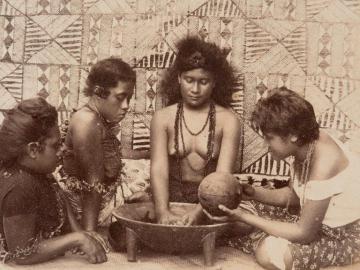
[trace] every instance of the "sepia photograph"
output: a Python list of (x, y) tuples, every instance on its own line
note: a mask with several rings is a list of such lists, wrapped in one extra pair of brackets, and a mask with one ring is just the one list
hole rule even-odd
[(201, 270), (360, 270), (360, 0), (0, 0), (0, 270), (88, 270)]

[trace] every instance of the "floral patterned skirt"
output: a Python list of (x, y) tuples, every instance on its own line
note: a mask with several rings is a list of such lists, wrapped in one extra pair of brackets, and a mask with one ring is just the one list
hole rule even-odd
[[(290, 248), (293, 260), (293, 270), (313, 270), (331, 266), (342, 266), (360, 262), (360, 219), (346, 225), (334, 228), (329, 227), (323, 224), (315, 241), (308, 244), (291, 243)], [(298, 221), (299, 217), (298, 215), (291, 214), (284, 208), (266, 205), (256, 202), (251, 202), (259, 216), (269, 219), (293, 223)], [(253, 254), (260, 243), (263, 240), (269, 235), (264, 232), (257, 230), (241, 238), (237, 237), (230, 238), (227, 242), (229, 246), (240, 249), (246, 253)]]

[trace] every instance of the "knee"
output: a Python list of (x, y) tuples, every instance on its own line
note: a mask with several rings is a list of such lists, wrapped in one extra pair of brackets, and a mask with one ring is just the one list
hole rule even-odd
[(269, 236), (262, 241), (257, 248), (255, 252), (255, 256), (256, 260), (260, 265), (266, 269), (273, 270), (288, 270), (292, 269), (292, 264), (293, 262), (289, 246), (290, 242), (284, 239), (279, 238), (271, 236)]
[(258, 264), (260, 264), (263, 268), (272, 270), (273, 269), (278, 269), (272, 264), (270, 256), (272, 255), (270, 253), (269, 255), (268, 249), (263, 240), (259, 245), (255, 251), (255, 258)]

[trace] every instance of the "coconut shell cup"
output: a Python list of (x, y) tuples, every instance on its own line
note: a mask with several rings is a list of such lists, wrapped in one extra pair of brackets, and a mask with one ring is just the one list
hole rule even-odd
[(241, 187), (239, 183), (235, 177), (232, 174), (226, 173), (215, 172), (210, 174), (204, 178), (199, 186), (198, 193), (199, 201), (202, 207), (209, 213), (214, 216), (223, 216), (225, 213), (218, 208), (220, 204), (225, 206), (230, 209), (234, 209), (237, 208), (241, 200), (242, 193)]

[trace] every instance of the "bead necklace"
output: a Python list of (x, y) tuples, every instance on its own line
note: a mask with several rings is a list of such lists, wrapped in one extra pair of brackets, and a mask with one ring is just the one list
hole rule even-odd
[[(298, 187), (302, 187), (300, 186), (303, 185), (303, 191), (301, 201), (301, 206), (303, 206), (305, 201), (305, 191), (307, 183), (309, 179), (310, 166), (314, 151), (316, 143), (316, 141), (312, 141), (309, 145), (306, 154), (305, 160), (301, 163), (301, 167), (300, 178), (298, 182)], [(291, 177), (290, 182), (291, 180), (291, 187), (294, 184), (295, 172), (294, 168), (292, 167)], [(290, 194), (286, 205), (286, 209), (289, 209), (290, 201)], [(296, 162), (296, 159), (293, 161)]]
[[(210, 117), (210, 114), (212, 109), (213, 103), (211, 103), (209, 109), (207, 117), (205, 122), (201, 129), (197, 132), (192, 132), (188, 126), (185, 119), (185, 116), (183, 107), (182, 106), (182, 111), (181, 115), (182, 117), (182, 121), (183, 122), (186, 129), (192, 136), (196, 136), (202, 133), (207, 125), (209, 121)], [(181, 122), (181, 127), (182, 125), (182, 123)]]
[[(180, 180), (182, 180), (181, 165), (181, 159), (179, 151), (179, 132), (180, 134), (180, 138), (182, 145), (183, 150), (185, 153), (185, 144), (183, 134), (182, 120), (183, 110), (183, 106), (182, 101), (178, 103), (174, 128), (175, 132), (174, 141), (176, 155), (177, 163), (176, 161), (177, 166), (177, 170), (179, 174)], [(209, 114), (207, 122), (210, 122), (209, 127), (208, 133), (207, 148), (206, 160), (204, 168), (205, 168), (204, 172), (204, 176), (206, 176), (208, 172), (208, 166), (212, 158), (214, 146), (215, 133), (216, 121), (216, 113), (215, 106), (212, 101), (210, 104)]]

